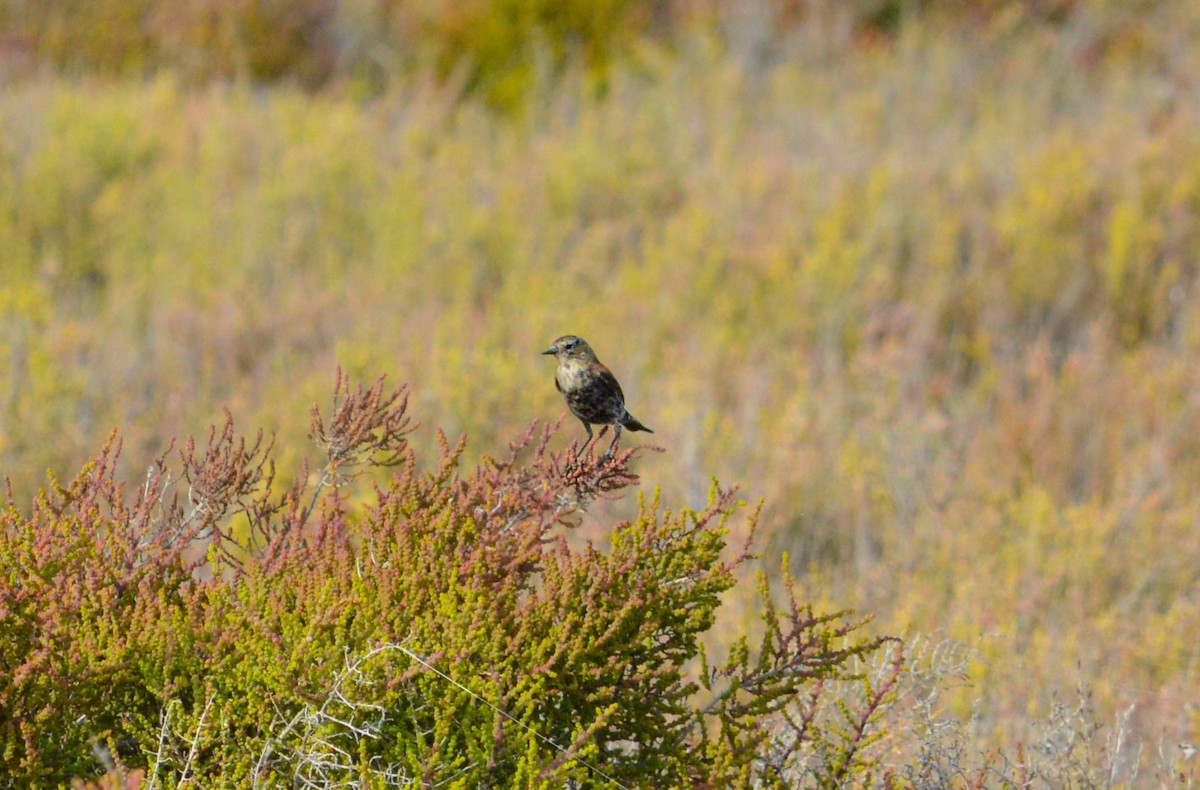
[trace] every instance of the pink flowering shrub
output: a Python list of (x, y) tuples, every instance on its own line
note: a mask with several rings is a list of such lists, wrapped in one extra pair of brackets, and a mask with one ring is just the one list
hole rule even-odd
[[(470, 472), (458, 468), (463, 445), (443, 441), (434, 472), (421, 472), (405, 437), (411, 430), (404, 390), (351, 387), (339, 373), (333, 415), (312, 414), (312, 437), (325, 454), (323, 469), (286, 487), (277, 481), (268, 439), (238, 437), (230, 417), (202, 443), (187, 442), (158, 460), (143, 479), (121, 483), (113, 478), (120, 444), (114, 437), (74, 481), (40, 493), (26, 512), (11, 491), (0, 521), (0, 773), (18, 783), (42, 785), (129, 771), (151, 786), (304, 785), (578, 786), (683, 787), (777, 786), (808, 779), (833, 786), (873, 772), (874, 724), (899, 674), (899, 652), (880, 682), (857, 679), (855, 666), (890, 640), (858, 636), (859, 620), (816, 613), (785, 591), (786, 605), (776, 609), (762, 580), (762, 643), (734, 642), (724, 663), (709, 667), (700, 641), (751, 549), (726, 550), (727, 519), (756, 519), (719, 486), (701, 510), (670, 510), (655, 498), (640, 500), (636, 519), (612, 525), (608, 549), (572, 546), (564, 537), (595, 498), (619, 496), (639, 480), (630, 468), (643, 448), (626, 449), (608, 460), (547, 449), (553, 429), (527, 431), (501, 459), (487, 459)], [(347, 481), (372, 465), (391, 467), (391, 478), (364, 503), (349, 495)]]

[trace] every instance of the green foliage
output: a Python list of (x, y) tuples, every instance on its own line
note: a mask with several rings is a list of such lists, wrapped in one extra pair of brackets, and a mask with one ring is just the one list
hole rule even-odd
[[(613, 54), (644, 29), (647, 17), (644, 4), (633, 0), (469, 0), (465, 2), (430, 3), (425, 11), (416, 13), (417, 20), (426, 32), (421, 38), (432, 51), (437, 70), (445, 77), (466, 66), (468, 87), (482, 87), (493, 105), (510, 110), (523, 109), (526, 95), (538, 79), (538, 69), (558, 71), (569, 62), (583, 63), (594, 77), (603, 77)], [(405, 14), (404, 4), (397, 4), (397, 14)]]
[[(321, 787), (358, 779), (375, 786), (416, 781), (462, 786), (550, 787), (604, 777), (614, 786), (746, 786), (780, 782), (803, 747), (830, 738), (807, 711), (801, 727), (785, 715), (803, 694), (808, 706), (821, 706), (824, 687), (852, 680), (853, 661), (872, 654), (885, 640), (859, 637), (859, 623), (790, 602), (788, 611), (776, 611), (764, 581), (760, 591), (766, 635), (754, 654), (740, 641), (725, 664), (694, 675), (701, 642), (749, 549), (725, 559), (727, 521), (741, 509), (732, 492), (713, 487), (704, 510), (670, 511), (656, 500), (639, 502), (637, 518), (613, 526), (607, 552), (568, 539), (590, 502), (633, 485), (638, 447), (609, 458), (548, 451), (550, 428), (534, 444), (532, 427), (503, 460), (486, 459), (471, 473), (458, 469), (463, 446), (442, 442), (435, 472), (417, 471), (403, 391), (352, 390), (340, 376), (332, 415), (313, 412), (311, 431), (327, 460), (316, 486), (275, 484), (269, 443), (236, 437), (229, 417), (201, 448), (189, 439), (172, 465), (165, 456), (126, 489), (114, 479), (116, 440), (70, 484), (39, 495), (27, 517), (10, 501), (0, 528), (0, 769), (10, 781), (38, 785), (98, 774), (104, 758), (163, 786), (302, 782)], [(828, 770), (831, 783), (866, 774), (871, 738), (841, 733)], [(354, 476), (381, 465), (394, 471), (363, 510), (349, 507)], [(779, 727), (792, 734), (786, 750), (771, 750)], [(858, 716), (870, 719), (882, 701), (867, 697)]]

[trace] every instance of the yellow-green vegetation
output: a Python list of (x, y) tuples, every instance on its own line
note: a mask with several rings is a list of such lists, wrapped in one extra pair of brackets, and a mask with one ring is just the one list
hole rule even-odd
[[(727, 661), (708, 663), (701, 641), (750, 552), (726, 558), (726, 536), (743, 503), (714, 484), (706, 508), (674, 511), (640, 497), (637, 518), (614, 526), (608, 551), (570, 546), (567, 537), (591, 502), (636, 484), (637, 448), (604, 457), (546, 450), (553, 430), (526, 431), (503, 458), (463, 470), (457, 461), (465, 443), (441, 443), (432, 474), (424, 474), (406, 440), (412, 429), (404, 391), (350, 387), (339, 374), (334, 411), (312, 414), (312, 434), (326, 450), (321, 483), (276, 484), (269, 443), (239, 437), (230, 418), (203, 443), (185, 443), (177, 462), (157, 462), (129, 498), (113, 475), (119, 444), (111, 440), (74, 481), (36, 499), (28, 519), (11, 505), (0, 513), (0, 779), (5, 787), (46, 787), (97, 775), (106, 762), (122, 786), (203, 787), (452, 787), (559, 788), (604, 780), (607, 787), (788, 787), (801, 780), (830, 787), (875, 781), (880, 719), (895, 695), (903, 657), (899, 640), (860, 636), (861, 622), (798, 602), (789, 579), (787, 605), (777, 608), (765, 581), (759, 584), (762, 639), (752, 653), (745, 636), (733, 641)], [(372, 465), (393, 471), (366, 513), (351, 513), (343, 485)], [(881, 683), (858, 678), (859, 661), (886, 653)], [(251, 525), (239, 535), (226, 528), (232, 516)]]
[[(1186, 0), (1130, 3), (1058, 3), (1046, 19), (997, 1), (969, 24), (916, 14), (905, 2), (873, 4), (879, 34), (839, 34), (837, 19), (802, 20), (775, 39), (729, 9), (671, 39), (632, 38), (591, 61), (539, 74), (534, 66), (470, 94), (436, 51), (364, 93), (354, 74), (312, 92), (288, 82), (199, 82), (175, 69), (105, 80), (33, 74), (0, 87), (0, 470), (26, 503), (49, 469), (67, 479), (116, 426), (125, 438), (124, 470), (135, 480), (171, 437), (201, 430), (228, 407), (242, 424), (277, 430), (279, 468), (296, 471), (308, 439), (293, 417), (324, 397), (335, 364), (362, 380), (383, 373), (411, 384), (418, 445), (433, 445), (433, 426), (467, 436), (466, 459), (499, 455), (532, 419), (553, 420), (564, 412), (542, 349), (561, 333), (587, 336), (665, 452), (641, 457), (637, 472), (670, 502), (701, 503), (714, 475), (765, 501), (760, 530), (772, 567), (784, 553), (813, 603), (874, 614), (878, 631), (956, 640), (974, 647), (966, 685), (943, 697), (949, 713), (977, 716), (971, 747), (1010, 750), (1082, 682), (1106, 727), (1127, 711), (1126, 740), (1153, 753), (1200, 741), (1200, 180), (1200, 6)], [(650, 24), (611, 3), (614, 24), (631, 37)]]

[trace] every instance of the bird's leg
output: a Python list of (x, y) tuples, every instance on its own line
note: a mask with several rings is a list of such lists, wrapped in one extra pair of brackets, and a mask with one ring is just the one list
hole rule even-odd
[(585, 421), (581, 420), (587, 433), (588, 437), (584, 444), (579, 449), (576, 454), (577, 457), (582, 454), (584, 450), (593, 440), (593, 432), (590, 424)]
[(615, 428), (613, 441), (608, 449), (603, 456), (604, 460), (609, 459), (622, 431), (622, 426), (618, 423), (613, 426)]

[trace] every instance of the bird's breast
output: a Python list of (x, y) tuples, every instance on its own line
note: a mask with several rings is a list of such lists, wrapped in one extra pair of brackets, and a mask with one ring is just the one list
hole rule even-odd
[(561, 389), (565, 392), (571, 391), (579, 388), (584, 385), (587, 378), (586, 372), (583, 366), (576, 362), (572, 361), (561, 363), (556, 372), (556, 379)]

